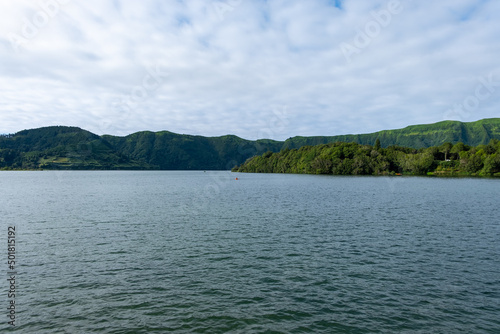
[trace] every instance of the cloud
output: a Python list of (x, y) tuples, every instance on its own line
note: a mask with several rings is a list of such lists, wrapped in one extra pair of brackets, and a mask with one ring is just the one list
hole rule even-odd
[[(45, 0), (38, 2), (0, 0), (0, 134), (49, 125), (75, 125), (99, 134), (125, 135), (139, 130), (168, 131), (210, 136), (232, 134), (251, 139), (266, 137), (282, 139), (297, 135), (329, 135), (369, 132), (421, 123), (431, 123), (450, 118), (466, 121), (499, 116), (500, 84), (499, 45), (497, 41), (500, 25), (495, 15), (500, 9), (500, 3), (494, 1), (464, 0), (445, 0), (435, 3), (408, 0), (368, 1), (284, 1), (280, 0), (170, 1), (96, 1)], [(493, 74), (494, 92), (467, 113), (449, 112), (473, 93), (481, 79)], [(357, 50), (346, 58), (345, 45), (353, 46)], [(286, 110), (280, 117), (276, 123), (276, 110)]]

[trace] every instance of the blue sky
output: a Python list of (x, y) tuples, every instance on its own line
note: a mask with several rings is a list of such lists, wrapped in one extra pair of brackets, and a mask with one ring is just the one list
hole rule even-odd
[(500, 1), (458, 0), (425, 1), (407, 0), (310, 0), (306, 1), (290, 0), (217, 0), (147, 0), (143, 1), (99, 0), (78, 1), (74, 0), (0, 0), (0, 133), (13, 133), (24, 129), (52, 125), (78, 126), (98, 134), (124, 135), (143, 130), (161, 131), (211, 136), (231, 134), (250, 139), (267, 138), (282, 140), (292, 136), (331, 135), (371, 132), (451, 119), (465, 122), (500, 116)]

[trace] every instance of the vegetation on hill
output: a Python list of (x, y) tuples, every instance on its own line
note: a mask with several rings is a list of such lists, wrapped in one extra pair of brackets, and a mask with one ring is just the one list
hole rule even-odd
[(448, 121), (427, 125), (417, 125), (398, 130), (390, 130), (369, 134), (336, 136), (330, 137), (294, 137), (284, 141), (277, 141), (266, 139), (254, 141), (247, 140), (231, 135), (216, 137), (207, 137), (176, 134), (168, 131), (154, 132), (144, 131), (121, 137), (108, 135), (100, 136), (76, 127), (55, 126), (26, 130), (10, 135), (0, 135), (0, 169), (151, 169), (174, 170), (227, 170), (241, 164), (249, 158), (269, 151), (274, 152), (289, 149), (298, 149), (304, 146), (343, 142), (352, 142), (364, 145), (373, 145), (378, 138), (382, 149), (392, 145), (411, 147), (417, 149), (440, 145), (445, 142), (455, 144), (459, 142), (472, 146), (485, 145), (492, 139), (500, 139), (500, 119), (487, 119), (476, 122), (466, 123)]
[(313, 146), (305, 146), (298, 149), (283, 149), (280, 153), (267, 152), (260, 156), (253, 157), (240, 166), (232, 169), (236, 172), (267, 173), (291, 173), (349, 175), (391, 175), (400, 174), (423, 175), (465, 175), (500, 176), (500, 140), (492, 139), (487, 145), (480, 145), (472, 147), (459, 142), (454, 145), (448, 142), (438, 146), (419, 149), (397, 146), (381, 147), (378, 138), (373, 146), (354, 143), (344, 143), (340, 142)]
[(152, 167), (132, 159), (114, 149), (110, 143), (96, 135), (76, 127), (55, 126), (21, 131), (14, 135), (0, 136), (0, 169), (81, 169), (85, 170), (98, 169), (148, 169)]
[(341, 142), (352, 142), (367, 145), (373, 145), (378, 138), (382, 147), (386, 147), (394, 145), (416, 148), (416, 149), (434, 146), (438, 146), (446, 142), (456, 143), (461, 142), (467, 145), (476, 146), (481, 144), (486, 145), (492, 139), (500, 139), (500, 118), (485, 119), (473, 122), (444, 121), (432, 124), (418, 125), (413, 125), (402, 129), (381, 131), (369, 134), (349, 135), (332, 136), (328, 137), (323, 136), (311, 137), (297, 137), (289, 138), (285, 143), (284, 148), (299, 148), (307, 145), (311, 146), (328, 143)]
[(269, 150), (278, 152), (282, 145), (282, 142), (267, 140), (251, 141), (242, 139), (236, 136), (229, 135), (220, 137), (207, 137), (175, 134), (167, 131), (155, 132), (144, 131), (135, 133), (125, 137), (119, 137), (104, 135), (103, 139), (112, 144), (116, 150), (133, 159), (149, 165), (155, 166), (159, 169), (170, 170), (228, 170), (252, 156), (264, 153)]
[(284, 142), (269, 140), (248, 141), (235, 136), (207, 137), (175, 134), (167, 131), (157, 132), (139, 132), (123, 137), (105, 135), (101, 137), (76, 127), (54, 126), (21, 131), (15, 134), (0, 136), (0, 169), (15, 169), (19, 170), (38, 169), (105, 169), (145, 169), (168, 170), (228, 170), (252, 156), (264, 153), (269, 150), (279, 151)]

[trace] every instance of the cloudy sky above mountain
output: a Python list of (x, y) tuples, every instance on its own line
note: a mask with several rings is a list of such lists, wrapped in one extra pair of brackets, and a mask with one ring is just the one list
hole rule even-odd
[(387, 0), (286, 0), (121, 0), (15, 0), (0, 0), (0, 133), (12, 133), (23, 129), (52, 125), (78, 126), (98, 134), (124, 135), (141, 130), (168, 130), (172, 132), (210, 136), (233, 134), (250, 139), (264, 138), (283, 139), (297, 135), (330, 135), (371, 132), (451, 119), (469, 121), (500, 116), (500, 0)]

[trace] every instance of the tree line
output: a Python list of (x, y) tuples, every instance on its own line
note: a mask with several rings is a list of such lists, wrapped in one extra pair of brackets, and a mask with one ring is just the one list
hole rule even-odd
[(377, 139), (374, 145), (366, 145), (340, 142), (310, 146), (304, 146), (298, 149), (284, 149), (277, 153), (267, 152), (249, 159), (243, 164), (232, 169), (236, 172), (263, 173), (331, 174), (336, 175), (394, 175), (398, 174), (415, 175), (461, 175), (500, 176), (500, 140), (492, 139), (487, 145), (469, 146), (461, 142), (454, 144), (448, 142), (441, 145), (418, 149), (394, 145), (383, 149), (380, 145), (381, 140)]

